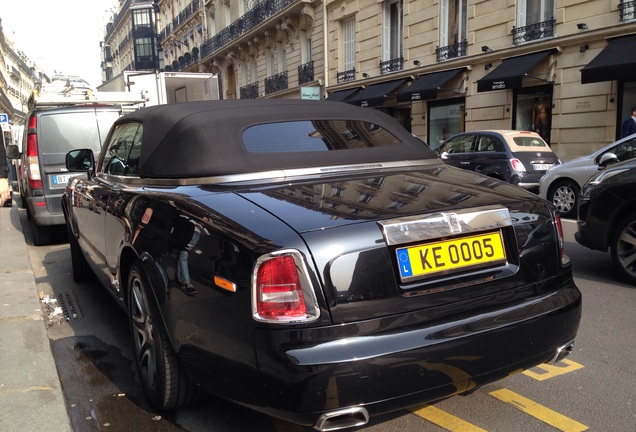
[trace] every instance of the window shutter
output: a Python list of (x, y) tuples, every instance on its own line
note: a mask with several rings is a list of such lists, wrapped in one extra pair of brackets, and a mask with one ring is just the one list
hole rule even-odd
[(449, 23), (448, 10), (449, 12), (448, 1), (450, 0), (440, 0), (440, 24), (439, 22), (440, 29), (439, 46), (444, 47), (448, 46), (448, 27)]

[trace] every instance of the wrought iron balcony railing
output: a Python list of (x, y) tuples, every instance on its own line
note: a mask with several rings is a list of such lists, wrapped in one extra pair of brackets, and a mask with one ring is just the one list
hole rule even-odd
[(436, 50), (437, 62), (439, 62), (455, 58), (460, 57), (466, 56), (467, 52), (467, 46), (468, 44), (466, 40), (465, 40), (456, 44), (443, 47), (437, 47)]
[(621, 1), (618, 6), (619, 11), (620, 15), (620, 22), (624, 22), (634, 20), (636, 17), (635, 12), (636, 5), (636, 1)]
[(305, 84), (314, 80), (314, 61), (309, 62), (298, 66), (298, 81), (299, 85)]
[(179, 13), (172, 21), (173, 28), (175, 29), (184, 23), (199, 9), (200, 5), (200, 0), (194, 0), (190, 3), (181, 11)]
[(353, 69), (347, 70), (343, 72), (337, 72), (336, 74), (337, 82), (340, 83), (348, 82), (353, 81), (356, 79), (356, 70), (354, 67)]
[(234, 40), (245, 34), (258, 25), (264, 22), (288, 6), (302, 0), (265, 0), (257, 4), (244, 15), (222, 30), (204, 42), (201, 47), (201, 55), (202, 59), (220, 49)]
[(385, 61), (379, 63), (380, 71), (381, 74), (385, 74), (393, 72), (402, 70), (404, 61), (403, 56), (398, 58), (392, 59)]
[(254, 83), (249, 84), (240, 88), (240, 99), (257, 99), (259, 96), (259, 88), (258, 82), (254, 82)]
[(284, 90), (288, 88), (288, 73), (289, 72), (285, 71), (269, 77), (265, 78), (265, 94), (269, 94), (274, 93), (278, 91)]
[(554, 18), (550, 20), (528, 25), (523, 27), (513, 27), (512, 32), (514, 46), (530, 41), (551, 37), (555, 36), (555, 29), (556, 21)]

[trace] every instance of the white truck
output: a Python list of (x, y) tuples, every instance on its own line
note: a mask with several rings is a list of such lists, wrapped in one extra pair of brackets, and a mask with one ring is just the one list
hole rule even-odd
[(101, 93), (127, 91), (146, 100), (146, 106), (165, 104), (178, 102), (208, 100), (219, 100), (218, 78), (215, 74), (207, 73), (181, 72), (156, 72), (124, 71), (124, 72), (98, 87), (97, 90)]

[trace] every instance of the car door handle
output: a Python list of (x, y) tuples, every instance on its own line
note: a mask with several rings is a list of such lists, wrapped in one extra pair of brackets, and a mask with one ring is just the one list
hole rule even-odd
[(462, 165), (468, 165), (471, 163), (468, 161), (464, 161), (459, 163)]

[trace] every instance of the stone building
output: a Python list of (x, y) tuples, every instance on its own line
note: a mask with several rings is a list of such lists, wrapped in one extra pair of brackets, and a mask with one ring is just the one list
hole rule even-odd
[[(158, 68), (167, 71), (211, 72), (219, 75), (223, 98), (328, 98), (387, 112), (434, 148), (455, 132), (490, 128), (540, 131), (563, 161), (587, 153), (619, 137), (621, 124), (636, 103), (636, 24), (633, 1), (585, 0), (433, 0), (429, 2), (410, 0), (159, 0), (153, 2), (127, 0), (120, 3), (129, 8), (147, 7), (156, 13)], [(125, 42), (127, 33), (134, 39), (134, 28), (126, 29), (110, 48), (115, 72), (138, 66)]]

